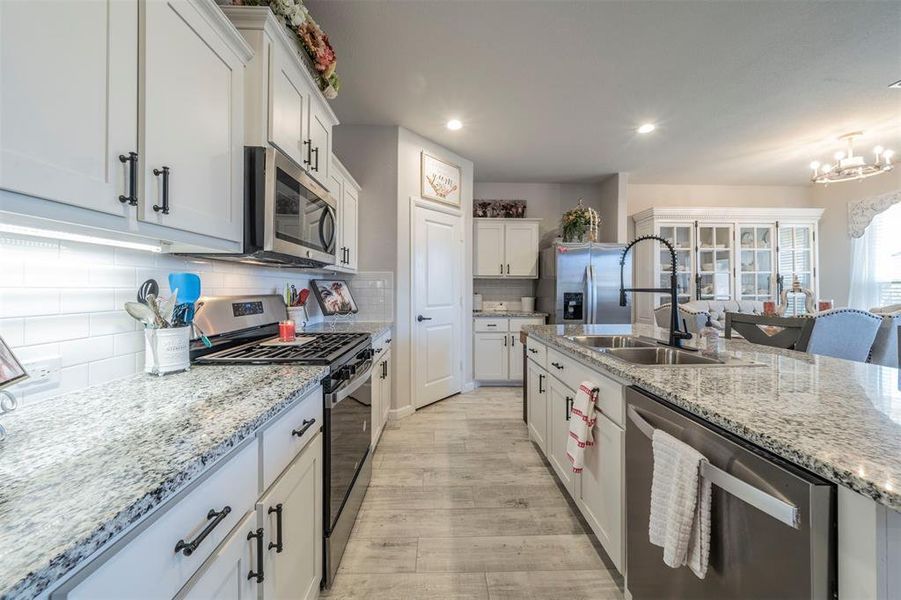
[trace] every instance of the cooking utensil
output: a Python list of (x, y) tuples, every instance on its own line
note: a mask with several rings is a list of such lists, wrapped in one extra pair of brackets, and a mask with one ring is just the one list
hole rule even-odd
[(156, 321), (154, 312), (152, 310), (147, 304), (136, 302), (126, 302), (124, 306), (127, 313), (140, 322), (144, 323), (145, 327), (154, 327)]
[(137, 293), (137, 301), (143, 304), (147, 305), (147, 296), (151, 294), (155, 295), (159, 295), (159, 286), (157, 281), (151, 278), (143, 282), (140, 286)]
[(300, 291), (298, 300), (297, 305), (302, 306), (306, 304), (310, 294), (310, 290), (308, 288), (304, 288)]
[(178, 293), (178, 289), (174, 289), (171, 295), (166, 300), (159, 303), (160, 314), (165, 321), (171, 326), (173, 325), (173, 315), (176, 304), (176, 300)]
[(189, 305), (184, 316), (184, 323), (192, 323), (194, 314), (194, 303), (200, 298), (201, 292), (201, 279), (196, 273), (180, 272), (170, 273), (168, 277), (169, 281), (170, 289), (178, 289), (179, 291), (176, 302), (180, 305), (185, 304)]
[(154, 321), (157, 328), (169, 328), (169, 323), (162, 318), (157, 297), (155, 294), (148, 294), (146, 299), (147, 301), (147, 305), (151, 310), (154, 316)]

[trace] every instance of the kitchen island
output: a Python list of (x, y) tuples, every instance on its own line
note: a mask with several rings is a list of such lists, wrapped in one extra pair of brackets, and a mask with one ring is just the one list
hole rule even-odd
[[(547, 371), (553, 375), (557, 370), (551, 355), (571, 358), (587, 373), (594, 372), (628, 386), (633, 385), (729, 433), (838, 485), (839, 546), (838, 551), (840, 590), (862, 597), (892, 584), (893, 574), (880, 566), (897, 533), (901, 503), (901, 393), (898, 389), (898, 370), (754, 345), (742, 340), (724, 340), (725, 352), (754, 366), (638, 366), (576, 342), (571, 336), (629, 334), (665, 340), (666, 331), (647, 326), (577, 326), (532, 326), (525, 329), (530, 343), (536, 343), (535, 356), (547, 352)], [(620, 427), (625, 427), (623, 417), (618, 417)]]
[[(194, 366), (190, 371), (161, 377), (141, 374), (26, 406), (2, 418), (10, 434), (0, 445), (0, 475), (3, 481), (0, 496), (0, 546), (5, 549), (0, 567), (0, 598), (30, 598), (43, 594), (105, 549), (176, 495), (215, 468), (293, 404), (319, 389), (320, 380), (329, 372), (327, 367), (283, 365), (243, 366)], [(230, 519), (240, 518), (237, 505)], [(321, 405), (321, 394), (315, 395), (315, 405)], [(172, 539), (173, 548), (178, 536), (186, 532), (177, 532)]]

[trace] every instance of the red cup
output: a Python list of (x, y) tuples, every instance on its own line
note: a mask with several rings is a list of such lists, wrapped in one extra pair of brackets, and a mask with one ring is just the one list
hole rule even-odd
[(279, 321), (279, 340), (285, 342), (290, 342), (295, 340), (296, 332), (295, 322), (293, 320)]
[(763, 309), (764, 315), (771, 315), (775, 314), (776, 309), (776, 305), (774, 301), (770, 300), (763, 301)]

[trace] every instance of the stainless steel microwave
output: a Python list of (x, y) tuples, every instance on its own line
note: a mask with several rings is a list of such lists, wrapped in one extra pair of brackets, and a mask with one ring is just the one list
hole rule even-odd
[(317, 268), (336, 264), (336, 202), (326, 190), (290, 158), (274, 147), (249, 147), (245, 148), (244, 175), (245, 179), (244, 198), (244, 223), (243, 252), (239, 254), (214, 254), (204, 255), (211, 258), (278, 267)]

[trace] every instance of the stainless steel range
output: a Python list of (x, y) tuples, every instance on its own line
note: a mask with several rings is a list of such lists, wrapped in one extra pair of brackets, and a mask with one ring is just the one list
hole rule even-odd
[(374, 354), (370, 335), (359, 333), (340, 333), (330, 332), (300, 333), (299, 337), (311, 339), (298, 345), (287, 346), (270, 344), (277, 336), (278, 322), (287, 318), (285, 304), (279, 295), (207, 297), (199, 299), (195, 320), (198, 329), (209, 337), (212, 347), (207, 349), (198, 339), (192, 342), (191, 358), (194, 364), (265, 364), (288, 363), (330, 366), (330, 374), (323, 382), (324, 421), (323, 425), (324, 521), (323, 587), (329, 587), (335, 575), (371, 477), (370, 428), (372, 398), (371, 381)]

